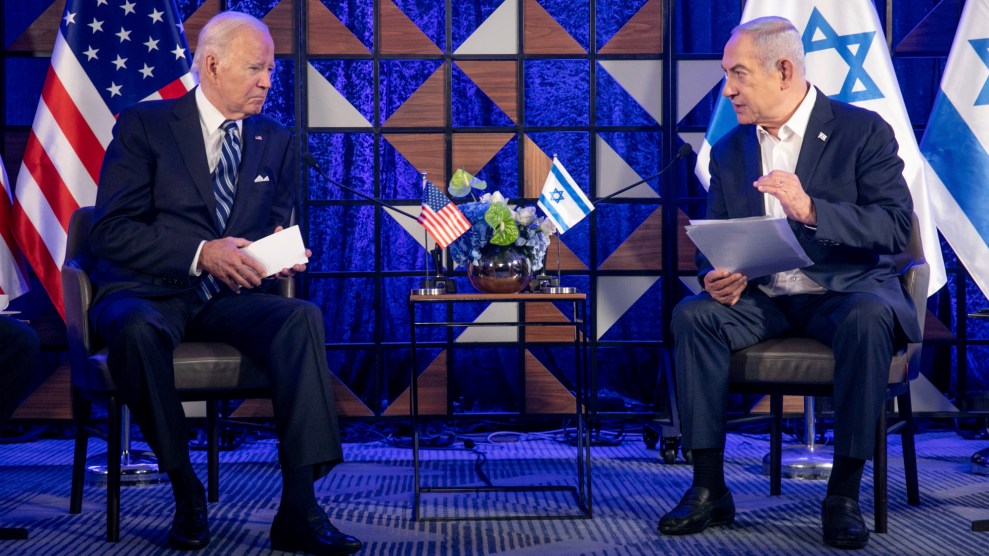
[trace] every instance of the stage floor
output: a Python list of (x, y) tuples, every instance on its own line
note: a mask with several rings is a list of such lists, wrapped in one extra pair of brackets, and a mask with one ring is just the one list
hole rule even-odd
[[(656, 450), (649, 450), (633, 435), (614, 447), (593, 447), (593, 519), (449, 521), (418, 523), (411, 521), (413, 479), (410, 450), (378, 442), (345, 444), (346, 461), (317, 484), (317, 495), (338, 527), (367, 543), (362, 554), (415, 555), (627, 555), (818, 554), (839, 552), (822, 545), (819, 514), (825, 482), (784, 480), (782, 497), (768, 496), (768, 479), (761, 474), (761, 458), (769, 448), (766, 436), (730, 434), (726, 456), (728, 481), (739, 509), (735, 524), (689, 537), (663, 537), (654, 530), (659, 516), (675, 504), (691, 480), (688, 465), (663, 465)], [(27, 526), (31, 538), (26, 541), (0, 541), (1, 554), (168, 554), (164, 539), (172, 516), (171, 490), (167, 484), (123, 489), (121, 542), (105, 543), (105, 490), (88, 485), (81, 515), (68, 514), (72, 440), (41, 440), (29, 443), (0, 445), (0, 526)], [(906, 506), (899, 437), (890, 436), (889, 534), (872, 536), (868, 549), (857, 554), (982, 554), (989, 545), (989, 533), (973, 533), (970, 528), (973, 519), (989, 519), (989, 478), (969, 473), (971, 453), (986, 447), (984, 442), (963, 440), (949, 431), (918, 435), (919, 468), (922, 506)], [(456, 442), (451, 449), (426, 450), (423, 454), (423, 482), (432, 485), (484, 485), (484, 476), (497, 485), (576, 483), (575, 449), (546, 435), (519, 436), (511, 434), (478, 439), (473, 451)], [(207, 554), (269, 554), (268, 527), (278, 505), (279, 482), (274, 441), (254, 440), (221, 455), (220, 501), (209, 506), (213, 539)], [(510, 513), (536, 515), (576, 512), (572, 497), (558, 494), (425, 494), (425, 516), (474, 517)], [(868, 466), (861, 500), (867, 523), (872, 524), (872, 466)], [(194, 452), (198, 473), (205, 479), (204, 453)], [(103, 452), (103, 443), (93, 440), (90, 453)]]

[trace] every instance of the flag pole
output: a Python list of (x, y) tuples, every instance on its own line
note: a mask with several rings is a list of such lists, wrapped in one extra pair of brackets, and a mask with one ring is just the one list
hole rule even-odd
[[(442, 269), (442, 250), (438, 244), (434, 244), (434, 248), (430, 251), (428, 247), (429, 233), (424, 227), (424, 248), (426, 248), (425, 261), (425, 276), (421, 281), (419, 287), (411, 289), (411, 295), (420, 295), (424, 296), (435, 295), (440, 295), (448, 293), (455, 293), (456, 289), (455, 282), (451, 279), (444, 276)], [(427, 171), (421, 171), (421, 184), (424, 191), (427, 183)], [(435, 269), (436, 277), (430, 277), (429, 268), (429, 260), (432, 259)]]

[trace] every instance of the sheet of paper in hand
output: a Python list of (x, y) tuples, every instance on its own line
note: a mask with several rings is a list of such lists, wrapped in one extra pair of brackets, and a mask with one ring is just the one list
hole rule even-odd
[(265, 277), (270, 276), (285, 268), (290, 268), (296, 264), (304, 264), (308, 263), (305, 246), (302, 240), (299, 226), (297, 225), (282, 230), (252, 243), (242, 249), (265, 265)]
[(750, 279), (808, 266), (813, 263), (797, 240), (785, 218), (764, 216), (759, 217), (719, 220), (691, 220), (685, 229), (688, 236), (717, 270), (721, 268), (734, 272), (739, 272)]

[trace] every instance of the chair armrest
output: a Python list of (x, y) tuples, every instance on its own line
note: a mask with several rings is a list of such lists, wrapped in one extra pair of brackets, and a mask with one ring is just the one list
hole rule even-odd
[(88, 275), (73, 261), (67, 261), (62, 268), (62, 280), (65, 316), (70, 359), (74, 368), (85, 368), (86, 362), (91, 352), (92, 340), (88, 317), (88, 313), (92, 300), (92, 287)]

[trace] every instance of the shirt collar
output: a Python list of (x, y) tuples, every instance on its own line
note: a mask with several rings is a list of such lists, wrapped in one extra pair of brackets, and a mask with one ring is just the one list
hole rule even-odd
[[(228, 119), (206, 98), (201, 86), (197, 88), (195, 93), (197, 106), (201, 122), (207, 132), (211, 134), (218, 129)], [(239, 132), (242, 130), (242, 120), (235, 120)]]
[[(805, 135), (811, 113), (817, 97), (817, 90), (812, 84), (808, 84), (808, 91), (801, 103), (791, 117), (780, 129), (778, 134), (781, 141), (787, 141), (792, 135), (802, 139)], [(761, 126), (756, 126), (760, 140), (769, 135), (767, 131)]]

